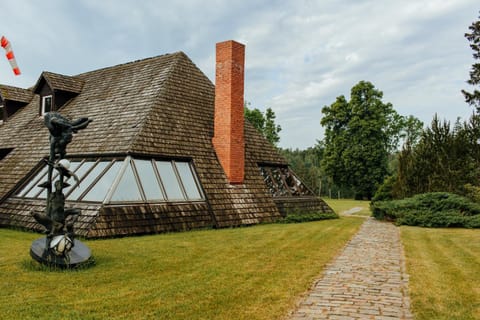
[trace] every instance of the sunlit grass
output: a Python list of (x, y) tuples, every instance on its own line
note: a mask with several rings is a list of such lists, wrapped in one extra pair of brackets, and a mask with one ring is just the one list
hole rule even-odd
[(0, 229), (0, 318), (9, 319), (277, 319), (283, 317), (293, 307), (299, 295), (307, 289), (329, 261), (335, 256), (358, 229), (363, 219), (343, 218), (334, 220), (295, 224), (277, 224), (231, 229), (200, 231), (160, 235), (103, 240), (83, 241), (91, 248), (96, 261), (96, 267), (76, 271), (50, 271), (33, 262), (29, 255), (30, 244), (40, 235), (30, 233)]
[(401, 234), (407, 260), (407, 270), (410, 276), (410, 293), (415, 319), (461, 320), (480, 319), (480, 230), (462, 229), (430, 229), (415, 227), (401, 227)]
[(351, 214), (356, 215), (367, 216), (371, 216), (370, 205), (370, 201), (363, 200), (343, 199), (334, 199), (324, 198), (323, 200), (338, 214), (340, 215), (347, 211), (351, 209), (356, 208), (361, 209)]

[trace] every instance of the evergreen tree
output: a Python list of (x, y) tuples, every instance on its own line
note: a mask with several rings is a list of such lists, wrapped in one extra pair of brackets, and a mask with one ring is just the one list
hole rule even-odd
[[(470, 33), (465, 33), (465, 37), (467, 38), (470, 43), (470, 46), (473, 51), (473, 58), (480, 61), (480, 20), (472, 23), (470, 27), (469, 26)], [(465, 90), (461, 90), (465, 97), (465, 101), (470, 105), (476, 108), (478, 114), (480, 111), (480, 91), (474, 88), (473, 92), (468, 92)], [(470, 73), (470, 79), (466, 82), (469, 84), (476, 87), (480, 86), (480, 62), (473, 64)]]

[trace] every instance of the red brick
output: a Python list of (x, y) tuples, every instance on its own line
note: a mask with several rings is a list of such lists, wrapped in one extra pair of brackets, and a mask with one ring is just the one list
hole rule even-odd
[(218, 158), (228, 179), (231, 184), (240, 184), (244, 182), (245, 152), (244, 129), (244, 73), (245, 45), (230, 40), (216, 44), (216, 66), (214, 136), (213, 143)]

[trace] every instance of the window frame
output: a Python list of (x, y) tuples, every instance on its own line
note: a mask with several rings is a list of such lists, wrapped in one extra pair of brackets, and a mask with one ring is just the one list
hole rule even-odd
[[(65, 193), (65, 198), (67, 202), (100, 203), (104, 205), (108, 205), (116, 206), (120, 205), (141, 204), (190, 203), (207, 201), (206, 197), (193, 164), (192, 160), (182, 159), (177, 160), (144, 156), (133, 157), (132, 155), (120, 156), (112, 155), (103, 157), (90, 155), (85, 157), (79, 156), (70, 157), (67, 159), (73, 163), (78, 163), (73, 171), (75, 174), (84, 166), (89, 165), (90, 167), (78, 177), (80, 186), (84, 182), (89, 180), (89, 176), (101, 162), (108, 162), (104, 168), (96, 174), (96, 177), (92, 180), (88, 184), (75, 199), (69, 199), (78, 187), (77, 181), (71, 181), (72, 186)], [(39, 166), (15, 192), (14, 197), (27, 199), (44, 200), (46, 196), (40, 197), (44, 189), (35, 190), (35, 193), (28, 197), (24, 196), (32, 192), (37, 185), (46, 179), (47, 169), (47, 165), (43, 163), (43, 166)], [(142, 174), (135, 164), (135, 160), (148, 161), (155, 175), (155, 180), (149, 180), (157, 183), (163, 199), (159, 199), (149, 200), (145, 192), (145, 187), (142, 182)], [(140, 199), (121, 201), (112, 200), (129, 165), (131, 168), (140, 197)], [(173, 171), (174, 176), (182, 194), (182, 199), (170, 199), (158, 168), (156, 162), (164, 162), (169, 163)], [(87, 200), (83, 200), (109, 170), (113, 167), (115, 163), (121, 163), (120, 167), (115, 175), (102, 200), (95, 201)], [(190, 198), (177, 167), (177, 163), (186, 163), (193, 181), (198, 192), (199, 198)]]
[(3, 102), (0, 102), (0, 125), (2, 125), (5, 121), (6, 123), (6, 111), (5, 106)]
[[(54, 111), (53, 104), (53, 95), (51, 94), (49, 95), (42, 96), (41, 107), (41, 111), (40, 115), (42, 116), (46, 114), (48, 112)], [(46, 101), (49, 97), (50, 101), (50, 109), (49, 111), (45, 111), (45, 105)]]
[[(295, 173), (289, 166), (281, 165), (259, 163), (258, 166), (260, 174), (262, 177), (266, 187), (270, 194), (275, 198), (290, 197), (315, 196), (315, 194)], [(295, 182), (295, 186), (291, 186), (287, 181), (286, 176), (282, 170), (286, 170), (287, 174), (292, 176)], [(278, 184), (279, 181), (274, 177), (274, 170), (279, 170), (280, 178), (282, 184), (280, 187)], [(273, 191), (266, 181), (266, 176), (272, 182), (274, 189)], [(292, 187), (294, 187), (299, 191), (293, 192)], [(285, 190), (282, 195), (282, 190)]]

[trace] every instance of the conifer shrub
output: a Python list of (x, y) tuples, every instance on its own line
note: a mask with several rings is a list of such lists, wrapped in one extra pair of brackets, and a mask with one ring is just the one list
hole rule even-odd
[(400, 200), (384, 201), (376, 201), (371, 203), (372, 214), (375, 218), (379, 219), (395, 221), (397, 225), (404, 225), (428, 227), (455, 227), (480, 228), (480, 204), (473, 201), (465, 197), (450, 193), (441, 192), (420, 194), (413, 197)]
[(307, 212), (296, 209), (293, 209), (288, 211), (285, 217), (278, 222), (283, 223), (297, 223), (314, 221), (332, 219), (336, 219), (340, 217), (337, 214), (333, 212), (328, 213), (316, 211), (307, 211)]

